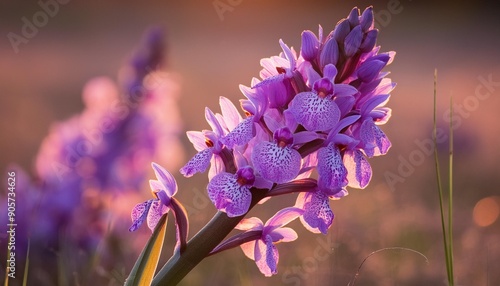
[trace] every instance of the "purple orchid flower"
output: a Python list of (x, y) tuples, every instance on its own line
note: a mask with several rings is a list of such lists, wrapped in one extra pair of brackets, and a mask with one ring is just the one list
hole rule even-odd
[(159, 165), (153, 162), (152, 167), (155, 173), (157, 180), (151, 180), (149, 181), (152, 192), (155, 198), (136, 205), (133, 209), (131, 215), (133, 223), (129, 230), (131, 232), (136, 230), (146, 221), (149, 228), (153, 232), (161, 217), (171, 209), (175, 217), (176, 227), (176, 237), (177, 237), (175, 249), (179, 249), (181, 252), (185, 250), (189, 227), (189, 223), (187, 217), (187, 212), (180, 202), (175, 199), (174, 196), (177, 192), (178, 188), (174, 177), (169, 172)]
[(255, 241), (247, 242), (240, 245), (245, 255), (249, 258), (255, 261), (257, 266), (261, 272), (267, 277), (271, 276), (277, 273), (277, 265), (279, 261), (279, 254), (275, 244), (282, 242), (288, 242), (296, 240), (298, 236), (296, 232), (291, 228), (283, 227), (298, 217), (303, 214), (303, 210), (298, 208), (290, 207), (279, 211), (264, 224), (262, 222), (259, 218), (254, 217), (242, 220), (235, 228), (249, 232), (256, 231), (259, 233), (258, 237)]
[[(334, 84), (333, 81), (337, 73), (337, 70), (334, 65), (330, 64), (324, 68), (324, 77), (314, 80), (313, 91), (308, 92), (304, 92), (297, 94), (290, 104), (288, 111), (292, 113), (299, 124), (303, 125), (308, 131), (327, 131), (334, 127), (339, 121), (341, 115), (341, 111), (333, 99), (337, 97), (345, 97), (354, 95), (359, 92), (353, 87), (346, 84)], [(310, 76), (309, 80), (314, 79), (314, 76)]]
[(273, 142), (266, 141), (258, 143), (254, 148), (251, 159), (257, 173), (267, 180), (277, 183), (284, 183), (293, 180), (299, 173), (301, 166), (301, 157), (298, 151), (292, 148), (293, 142), (293, 135), (287, 126), (276, 130), (273, 137)]
[(209, 197), (218, 210), (226, 212), (229, 217), (233, 217), (240, 216), (248, 212), (251, 201), (251, 194), (250, 189), (253, 185), (255, 181), (255, 177), (252, 167), (246, 166), (239, 169), (236, 174), (232, 174), (224, 172), (221, 173), (212, 178), (207, 187)]
[[(391, 63), (394, 53), (379, 53), (380, 47), (376, 46), (378, 31), (374, 27), (374, 11), (370, 6), (361, 14), (356, 7), (325, 38), (320, 25), (317, 37), (312, 31), (303, 31), (302, 36), (302, 46), (299, 54), (280, 40), (282, 51), (279, 55), (261, 60), (260, 80), (253, 77), (250, 87), (240, 85), (240, 89), (246, 98), (239, 102), (247, 118), (242, 117), (234, 105), (228, 99), (220, 97), (221, 114), (214, 114), (207, 108), (206, 117), (213, 131), (188, 132), (188, 137), (199, 153), (180, 171), (186, 176), (205, 171), (211, 163), (207, 191), (210, 199), (217, 209), (228, 214), (219, 218), (242, 218), (256, 202), (263, 203), (279, 195), (299, 193), (294, 207), (284, 209), (277, 213), (264, 224), (257, 218), (243, 219), (236, 228), (245, 231), (215, 246), (211, 245), (209, 255), (240, 245), (246, 256), (254, 260), (262, 273), (266, 276), (276, 275), (279, 256), (275, 244), (281, 241), (292, 241), (298, 237), (294, 230), (282, 227), (299, 216), (306, 229), (314, 233), (327, 233), (333, 222), (334, 216), (329, 200), (336, 200), (348, 195), (347, 187), (362, 189), (369, 184), (372, 174), (372, 170), (367, 158), (385, 154), (390, 147), (390, 142), (379, 126), (386, 123), (392, 112), (385, 106), (394, 85), (382, 70)], [(310, 178), (313, 170), (317, 170), (317, 178)]]
[(221, 142), (228, 148), (232, 149), (236, 146), (242, 146), (248, 143), (255, 135), (255, 127), (254, 123), (257, 117), (249, 114), (247, 118), (243, 119), (234, 105), (230, 100), (224, 97), (220, 97), (220, 103), (222, 115), (216, 114), (220, 121), (224, 123), (224, 126), (227, 131), (227, 134), (221, 138)]
[(313, 233), (320, 233), (327, 234), (328, 230), (332, 224), (334, 218), (334, 214), (329, 204), (330, 198), (327, 193), (318, 189), (314, 192), (304, 192), (299, 194), (296, 201), (295, 207), (302, 209), (304, 211), (300, 219), (305, 228)]
[(162, 215), (168, 212), (170, 208), (172, 208), (171, 204), (172, 198), (178, 191), (177, 184), (173, 176), (161, 166), (155, 163), (152, 163), (152, 167), (155, 173), (157, 180), (151, 180), (149, 181), (152, 192), (155, 198), (138, 204), (133, 208), (131, 216), (133, 223), (129, 230), (130, 231), (136, 231), (146, 220), (149, 227), (153, 232)]
[(205, 111), (205, 117), (207, 121), (212, 128), (212, 131), (204, 130), (202, 132), (194, 131), (188, 131), (187, 134), (188, 138), (198, 152), (187, 164), (180, 169), (180, 172), (186, 177), (190, 177), (199, 172), (204, 172), (209, 167), (210, 163), (220, 171), (224, 165), (222, 159), (219, 155), (222, 150), (223, 146), (222, 142), (219, 141), (224, 135), (223, 129), (215, 115), (210, 109), (206, 108)]

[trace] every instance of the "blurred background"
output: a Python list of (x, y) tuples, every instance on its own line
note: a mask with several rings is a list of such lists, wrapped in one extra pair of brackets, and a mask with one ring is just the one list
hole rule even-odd
[[(1, 1), (0, 6), (0, 165), (3, 181), (15, 164), (31, 177), (36, 177), (35, 160), (42, 144), (54, 123), (67, 120), (85, 109), (82, 93), (88, 82), (101, 75), (120, 83), (120, 73), (139, 44), (143, 33), (151, 26), (162, 26), (166, 32), (166, 69), (175, 86), (175, 100), (166, 103), (165, 112), (178, 112), (175, 123), (164, 121), (164, 128), (177, 130), (180, 147), (167, 156), (162, 150), (151, 157), (174, 173), (180, 186), (179, 198), (187, 207), (190, 215), (192, 236), (216, 212), (205, 195), (206, 175), (198, 175), (189, 180), (182, 178), (177, 170), (196, 152), (184, 135), (184, 131), (209, 128), (204, 119), (204, 106), (219, 112), (218, 96), (226, 96), (236, 103), (242, 96), (238, 84), (248, 85), (260, 70), (259, 59), (280, 53), (279, 39), (299, 50), (301, 32), (307, 29), (316, 33), (320, 23), (327, 34), (355, 5), (362, 10), (369, 5), (374, 5), (376, 26), (380, 31), (378, 41), (382, 51), (397, 51), (395, 61), (385, 69), (397, 86), (388, 105), (393, 109), (393, 117), (383, 128), (394, 145), (387, 155), (370, 160), (374, 173), (371, 183), (366, 190), (352, 190), (347, 198), (330, 203), (337, 217), (327, 237), (306, 232), (298, 221), (291, 224), (299, 233), (298, 241), (279, 245), (280, 257), (278, 274), (270, 278), (263, 277), (253, 262), (236, 249), (206, 259), (185, 278), (180, 285), (347, 285), (355, 275), (361, 262), (372, 252), (385, 247), (407, 247), (427, 255), (428, 263), (416, 253), (394, 250), (382, 252), (368, 258), (357, 278), (356, 285), (445, 285), (446, 277), (434, 164), (428, 145), (432, 137), (434, 70), (438, 70), (438, 126), (442, 131), (440, 145), (442, 172), (446, 174), (448, 135), (449, 97), (455, 102), (454, 124), (454, 236), (456, 285), (499, 285), (500, 276), (497, 270), (500, 261), (500, 151), (500, 128), (498, 112), (500, 105), (500, 21), (498, 5), (489, 0), (465, 4), (449, 1), (386, 0), (378, 1), (251, 1), (245, 0), (189, 1), (107, 1), (74, 1), (58, 2), (58, 10), (46, 18), (36, 18), (43, 10), (38, 1)], [(124, 241), (135, 244), (128, 249), (124, 242), (118, 250), (129, 254), (129, 259), (110, 259), (111, 266), (89, 270), (105, 285), (120, 285), (133, 265), (134, 256), (147, 239), (150, 230), (143, 226), (137, 233), (127, 233), (128, 224), (116, 224), (112, 227), (122, 229)], [(251, 211), (265, 221), (281, 207), (294, 203), (295, 197), (272, 201)], [(143, 185), (131, 191), (133, 197), (119, 202), (124, 214), (137, 203), (151, 196), (145, 179)], [(40, 24), (36, 32), (23, 36), (24, 17)], [(169, 227), (169, 237), (162, 261), (170, 256), (174, 240), (173, 222)], [(62, 282), (52, 277), (46, 277), (32, 269), (32, 279)], [(5, 254), (6, 237), (3, 233), (0, 237), (2, 259)], [(75, 278), (68, 284), (86, 285)], [(147, 165), (148, 179), (153, 177)]]

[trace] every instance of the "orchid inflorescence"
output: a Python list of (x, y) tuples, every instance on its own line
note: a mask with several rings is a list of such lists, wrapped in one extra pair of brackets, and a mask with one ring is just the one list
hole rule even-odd
[[(188, 131), (187, 136), (198, 152), (180, 171), (186, 178), (208, 170), (207, 194), (215, 207), (230, 218), (240, 218), (235, 228), (244, 231), (216, 245), (208, 255), (238, 246), (242, 248), (245, 255), (255, 261), (260, 271), (266, 276), (276, 275), (279, 256), (275, 243), (282, 241), (287, 242), (297, 239), (297, 233), (292, 229), (284, 226), (298, 217), (306, 229), (314, 233), (327, 233), (334, 219), (329, 200), (340, 199), (348, 194), (346, 187), (364, 189), (369, 183), (373, 172), (367, 158), (386, 154), (392, 144), (379, 126), (385, 124), (391, 116), (391, 110), (385, 106), (395, 85), (381, 70), (393, 60), (394, 52), (380, 53), (376, 41), (378, 30), (374, 28), (374, 16), (372, 6), (361, 12), (356, 7), (325, 38), (321, 25), (317, 36), (311, 31), (303, 31), (301, 49), (299, 53), (280, 40), (282, 54), (261, 60), (261, 80), (253, 78), (250, 86), (239, 85), (244, 97), (240, 103), (246, 117), (242, 117), (232, 102), (225, 97), (220, 98), (221, 113), (215, 113), (206, 107), (205, 117), (212, 130)], [(185, 243), (187, 236), (187, 216), (181, 204), (173, 197), (177, 191), (176, 179), (167, 171), (153, 162), (157, 179), (150, 183), (155, 198), (137, 205), (132, 212), (133, 225), (130, 230), (136, 230), (146, 219), (150, 229), (154, 230), (156, 223), (163, 214), (172, 209), (176, 218), (180, 255), (190, 246)], [(270, 197), (298, 192), (295, 205), (280, 210), (265, 223), (256, 217), (243, 218), (255, 204), (256, 199), (262, 203)]]

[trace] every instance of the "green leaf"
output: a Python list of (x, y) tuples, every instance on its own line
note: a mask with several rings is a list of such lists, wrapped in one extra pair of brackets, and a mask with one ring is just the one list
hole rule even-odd
[(165, 236), (167, 221), (167, 212), (160, 219), (153, 233), (135, 264), (129, 276), (126, 280), (124, 286), (131, 286), (141, 285), (150, 286), (155, 273), (161, 252)]

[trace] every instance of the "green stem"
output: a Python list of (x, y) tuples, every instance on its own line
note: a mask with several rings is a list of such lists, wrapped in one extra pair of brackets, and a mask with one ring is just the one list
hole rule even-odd
[[(176, 285), (219, 244), (224, 240), (224, 239), (245, 216), (247, 214), (237, 217), (229, 217), (223, 212), (218, 211), (215, 215), (193, 238), (188, 241), (185, 249), (182, 253), (176, 252), (167, 262), (154, 278), (151, 285)], [(258, 202), (266, 196), (267, 190), (252, 189), (252, 201), (249, 210), (255, 206)]]
[(439, 201), (441, 220), (443, 239), (446, 263), (447, 275), (449, 285), (452, 285), (451, 271), (449, 264), (450, 262), (448, 241), (443, 207), (443, 197), (441, 179), (439, 161), (438, 157), (437, 142), (437, 96), (437, 70), (435, 70), (434, 87), (434, 111), (433, 130), (434, 152), (434, 157), (436, 172), (437, 181), (438, 187)]
[(452, 214), (453, 206), (453, 99), (454, 98), (450, 97), (450, 121), (449, 132), (450, 136), (449, 143), (449, 194), (448, 217), (448, 236), (449, 240), (448, 245), (449, 249), (448, 250), (448, 259), (450, 263), (449, 267), (450, 271), (450, 279), (451, 277), (450, 285), (454, 285), (453, 255), (453, 212)]

